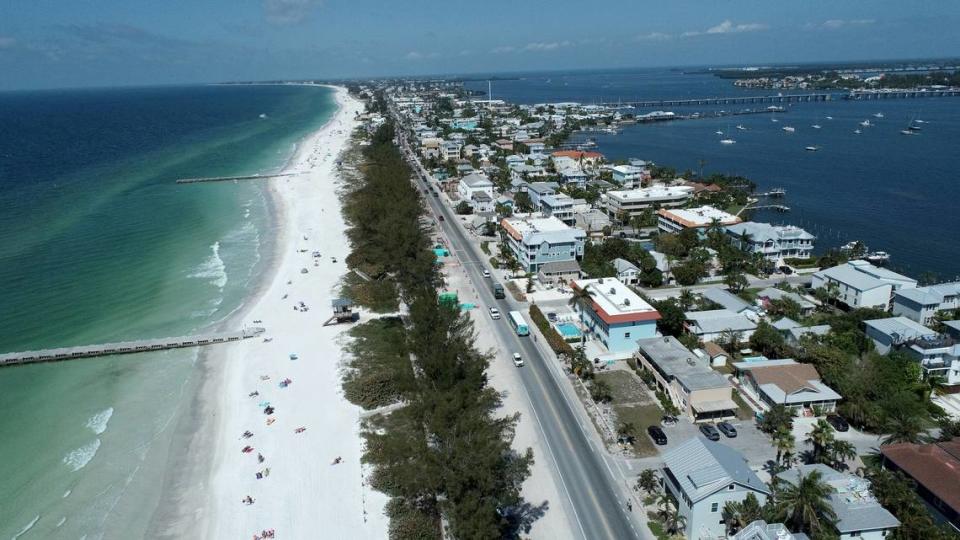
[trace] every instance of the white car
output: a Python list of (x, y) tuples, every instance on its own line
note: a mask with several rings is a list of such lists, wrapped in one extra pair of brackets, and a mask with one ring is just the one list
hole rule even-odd
[(491, 274), (490, 271), (485, 269), (482, 273), (484, 278), (491, 278)]
[(513, 354), (513, 362), (516, 367), (522, 367), (524, 364), (523, 360), (520, 354), (515, 352)]
[(489, 311), (491, 318), (495, 320), (499, 320), (501, 317), (500, 311), (495, 307), (491, 307), (490, 306)]

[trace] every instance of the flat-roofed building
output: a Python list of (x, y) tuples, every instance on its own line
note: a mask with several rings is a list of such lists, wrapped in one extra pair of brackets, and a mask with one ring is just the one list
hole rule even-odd
[(736, 417), (737, 404), (732, 400), (732, 387), (727, 379), (708, 365), (708, 361), (699, 358), (672, 336), (656, 337), (637, 341), (638, 352), (634, 355), (641, 367), (653, 375), (658, 387), (669, 396), (673, 404), (694, 422), (707, 421)]
[(688, 228), (706, 228), (715, 222), (723, 227), (734, 225), (742, 221), (739, 217), (708, 205), (696, 208), (686, 209), (658, 209), (658, 227), (661, 231), (669, 233), (676, 233)]
[(589, 292), (589, 298), (584, 302), (575, 306), (581, 321), (591, 334), (601, 341), (604, 347), (611, 352), (633, 352), (637, 350), (637, 340), (657, 336), (656, 321), (661, 318), (659, 312), (623, 283), (614, 278), (579, 279), (570, 284), (575, 289)]
[(822, 382), (819, 374), (813, 365), (799, 363), (791, 359), (778, 359), (733, 363), (737, 378), (744, 387), (767, 406), (782, 405), (797, 411), (819, 409), (830, 412), (836, 409), (836, 403), (842, 398), (839, 394)]
[(501, 221), (501, 226), (506, 234), (506, 242), (524, 271), (536, 273), (542, 265), (550, 262), (577, 261), (583, 257), (585, 234), (582, 230), (570, 227), (555, 217), (534, 217), (517, 215), (511, 218), (506, 218)]
[(654, 187), (617, 191), (607, 191), (603, 196), (606, 206), (606, 212), (611, 219), (618, 219), (626, 222), (632, 217), (641, 215), (646, 210), (652, 208), (672, 208), (682, 206), (692, 197), (693, 188), (686, 186), (652, 186)]

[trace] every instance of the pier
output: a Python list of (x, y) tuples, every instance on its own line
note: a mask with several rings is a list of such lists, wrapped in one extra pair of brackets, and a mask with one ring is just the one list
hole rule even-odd
[(892, 99), (903, 99), (937, 97), (955, 97), (960, 96), (960, 89), (956, 88), (945, 88), (939, 89), (900, 90), (892, 89), (868, 90), (852, 91), (842, 98), (855, 101), (869, 100)]
[(301, 173), (278, 173), (280, 174), (264, 175), (251, 175), (235, 176), (213, 177), (185, 178), (175, 180), (177, 184), (189, 184), (196, 183), (219, 182), (246, 180), (253, 180), (295, 176)]
[(239, 341), (261, 335), (266, 330), (261, 327), (251, 327), (239, 331), (180, 337), (175, 337), (100, 344), (0, 354), (0, 367), (46, 362), (61, 361), (92, 357), (149, 352), (181, 348), (195, 347)]

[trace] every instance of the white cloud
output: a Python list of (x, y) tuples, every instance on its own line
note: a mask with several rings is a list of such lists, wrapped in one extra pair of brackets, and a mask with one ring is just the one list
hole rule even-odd
[(639, 35), (634, 38), (635, 41), (663, 41), (671, 39), (673, 37), (669, 34), (658, 32), (650, 32), (650, 33)]
[(421, 53), (417, 51), (409, 51), (404, 57), (406, 60), (415, 61), (426, 59), (430, 59), (439, 57), (439, 53), (434, 52), (430, 53)]
[(12, 48), (16, 43), (16, 39), (12, 37), (4, 36), (0, 36), (0, 49)]
[(719, 24), (706, 30), (706, 34), (716, 34), (739, 33), (756, 31), (766, 29), (766, 25), (758, 23), (737, 24), (735, 25), (731, 20), (727, 19)]
[(512, 46), (499, 46), (494, 48), (489, 52), (496, 54), (500, 54), (512, 52), (516, 50), (516, 48)]
[(322, 4), (322, 0), (263, 0), (263, 5), (267, 21), (272, 24), (283, 25), (297, 24), (304, 21), (314, 9), (318, 7)]
[(564, 41), (560, 42), (537, 42), (529, 43), (521, 50), (528, 51), (551, 51), (562, 47), (566, 47), (572, 44), (568, 41)]

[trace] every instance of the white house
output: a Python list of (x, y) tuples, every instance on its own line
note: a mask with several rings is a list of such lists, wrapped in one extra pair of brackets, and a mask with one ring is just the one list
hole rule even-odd
[(555, 217), (539, 218), (516, 215), (512, 218), (502, 219), (501, 226), (506, 234), (506, 242), (523, 269), (528, 272), (537, 272), (542, 265), (551, 262), (571, 261), (580, 260), (583, 255), (586, 234), (582, 230), (570, 227)]
[(742, 502), (751, 492), (762, 506), (770, 494), (770, 490), (749, 467), (745, 458), (737, 451), (725, 445), (698, 436), (690, 439), (663, 454), (663, 482), (666, 489), (677, 499), (679, 512), (685, 519), (684, 537), (691, 540), (712, 540), (725, 537), (726, 531), (723, 514), (723, 508), (727, 502)]
[(494, 184), (489, 178), (482, 174), (476, 173), (471, 173), (459, 180), (458, 185), (458, 193), (461, 200), (468, 201), (472, 200), (475, 194), (482, 193), (486, 194), (488, 198), (492, 200), (494, 196)]
[(688, 331), (696, 335), (703, 341), (716, 341), (723, 337), (726, 332), (738, 333), (740, 341), (750, 339), (758, 324), (742, 313), (737, 313), (724, 308), (717, 310), (697, 311), (685, 312), (686, 321), (685, 325)]
[(646, 168), (629, 165), (618, 165), (610, 168), (613, 180), (623, 185), (632, 185), (641, 182), (646, 171)]
[(894, 293), (892, 311), (894, 315), (901, 315), (923, 324), (930, 324), (933, 320), (935, 315), (940, 311), (960, 309), (960, 281), (929, 286), (901, 289)]
[(605, 204), (608, 215), (612, 218), (619, 218), (626, 220), (631, 217), (640, 215), (646, 210), (654, 207), (663, 208), (669, 208), (683, 206), (692, 196), (694, 188), (686, 186), (664, 186), (660, 185), (646, 188), (627, 190), (614, 190), (606, 192), (601, 199)]
[(626, 284), (636, 284), (640, 273), (640, 269), (630, 262), (621, 258), (617, 258), (612, 261), (612, 263), (616, 271), (616, 276), (618, 280)]
[(460, 159), (461, 155), (461, 143), (454, 141), (445, 141), (440, 146), (440, 154), (443, 160), (453, 160)]
[(741, 222), (740, 218), (711, 206), (706, 205), (698, 208), (682, 209), (658, 209), (658, 227), (662, 232), (671, 233), (676, 233), (688, 228), (705, 228), (716, 222), (721, 226), (730, 226)]
[(808, 258), (813, 251), (815, 236), (796, 226), (777, 226), (766, 223), (750, 222), (744, 222), (726, 227), (726, 232), (732, 243), (747, 253), (761, 253), (766, 260), (775, 261), (785, 258)]
[(892, 350), (899, 350), (918, 362), (925, 377), (936, 376), (942, 377), (947, 391), (952, 393), (960, 390), (960, 342), (952, 336), (939, 334), (935, 331), (903, 316), (864, 321), (867, 336), (872, 339), (878, 352), (885, 354)]
[(882, 540), (891, 535), (900, 524), (899, 520), (879, 503), (872, 493), (869, 480), (851, 473), (843, 473), (822, 464), (807, 464), (779, 473), (776, 478), (780, 481), (796, 486), (800, 479), (816, 471), (821, 475), (821, 481), (833, 488), (828, 501), (837, 518), (837, 522), (834, 526), (841, 540)]
[(889, 308), (893, 292), (916, 287), (916, 280), (873, 265), (866, 261), (856, 260), (817, 272), (812, 275), (811, 287), (815, 289), (824, 288), (833, 288), (836, 292), (836, 298), (852, 308), (876, 308), (885, 310)]

